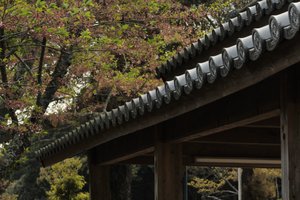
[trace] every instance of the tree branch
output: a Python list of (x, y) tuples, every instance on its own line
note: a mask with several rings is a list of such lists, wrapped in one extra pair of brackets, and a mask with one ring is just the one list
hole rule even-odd
[(39, 86), (37, 98), (37, 105), (41, 100), (41, 93), (42, 77), (42, 72), (44, 57), (46, 46), (46, 41), (47, 43), (46, 37), (43, 37), (42, 46), (40, 57), (38, 69), (38, 73), (37, 82)]
[(68, 71), (68, 69), (71, 64), (71, 62), (73, 54), (73, 46), (71, 46), (67, 48), (63, 48), (62, 50), (54, 71), (52, 74), (52, 78), (48, 85), (47, 86), (39, 101), (37, 102), (37, 106), (41, 108), (41, 111), (39, 112), (36, 110), (34, 110), (30, 119), (31, 123), (35, 123), (41, 114), (45, 113), (46, 110), (51, 101), (53, 101), (54, 96), (56, 92), (62, 85), (61, 80), (64, 78)]
[[(236, 193), (238, 193), (238, 189), (231, 184), (230, 181), (227, 180), (227, 179), (222, 176), (220, 177), (219, 175), (219, 178), (223, 179), (235, 192)], [(218, 171), (220, 171), (219, 169)]]
[(16, 52), (13, 53), (13, 54), (21, 63), (26, 69), (31, 76), (32, 76), (31, 68), (16, 54)]
[(1, 77), (3, 84), (4, 82), (4, 87), (7, 87), (6, 82), (7, 84), (8, 80), (7, 76), (5, 62), (4, 64), (5, 54), (6, 49), (5, 46), (5, 41), (3, 40), (4, 34), (4, 28), (0, 23), (0, 41), (1, 39), (0, 44), (0, 63)]
[(40, 85), (42, 85), (42, 70), (44, 58), (46, 46), (46, 41), (47, 43), (46, 37), (43, 37), (42, 46), (40, 58), (39, 63), (38, 70), (38, 74), (37, 83)]
[(111, 98), (113, 92), (113, 88), (112, 87), (106, 99), (103, 110), (106, 111), (107, 109), (107, 107)]
[(219, 198), (214, 196), (209, 195), (209, 196), (206, 197), (216, 200), (223, 200)]

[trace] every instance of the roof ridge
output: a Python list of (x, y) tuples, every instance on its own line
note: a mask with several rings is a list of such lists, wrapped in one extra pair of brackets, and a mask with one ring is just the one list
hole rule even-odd
[(41, 161), (45, 158), (65, 149), (67, 147), (75, 144), (82, 140), (94, 135), (99, 134), (103, 131), (122, 124), (132, 119), (136, 119), (138, 116), (143, 116), (147, 112), (153, 111), (155, 106), (158, 110), (164, 104), (169, 104), (173, 99), (178, 100), (183, 94), (188, 95), (195, 89), (201, 89), (204, 84), (211, 84), (215, 82), (218, 76), (225, 77), (229, 74), (231, 70), (240, 69), (248, 61), (255, 61), (262, 55), (264, 51), (273, 51), (282, 40), (289, 40), (294, 38), (299, 33), (300, 25), (300, 2), (296, 3), (290, 3), (287, 11), (277, 15), (270, 16), (268, 24), (262, 27), (253, 29), (251, 35), (237, 40), (235, 45), (223, 49), (222, 53), (212, 56), (206, 61), (198, 64), (193, 68), (185, 71), (184, 73), (146, 93), (108, 112), (103, 112), (99, 115), (71, 131), (47, 145), (36, 151), (36, 155)]
[(253, 22), (258, 21), (264, 16), (270, 15), (273, 11), (281, 9), (287, 2), (291, 2), (294, 0), (262, 0), (254, 3), (250, 3), (248, 7), (243, 8), (244, 11), (238, 13), (237, 16), (222, 24), (218, 27), (214, 29), (203, 37), (199, 39), (195, 42), (187, 46), (170, 59), (156, 68), (156, 74), (157, 78), (163, 78), (165, 81), (169, 75), (172, 79), (175, 75), (173, 74), (176, 69), (183, 67), (183, 64), (196, 57), (202, 54), (211, 47), (222, 41), (227, 37), (233, 36), (233, 34), (242, 30), (244, 26), (250, 26)]

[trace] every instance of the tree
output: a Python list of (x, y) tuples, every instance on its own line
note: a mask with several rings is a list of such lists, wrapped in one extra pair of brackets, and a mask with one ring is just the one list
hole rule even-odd
[(255, 200), (264, 200), (262, 199), (276, 200), (280, 198), (280, 195), (278, 185), (278, 181), (281, 177), (281, 171), (277, 169), (264, 169), (259, 168), (255, 169), (243, 169), (243, 173), (242, 178), (244, 182), (243, 185), (243, 189), (244, 195), (246, 200), (248, 199)]
[[(221, 168), (217, 167), (207, 168), (200, 168), (194, 167), (189, 170), (191, 175), (189, 183), (189, 187), (196, 189), (200, 197), (204, 199), (220, 200), (220, 199), (224, 200), (229, 199), (227, 200), (237, 199), (238, 190), (237, 183), (237, 169), (229, 168)], [(279, 182), (277, 181), (281, 178), (281, 173), (279, 169), (244, 168), (242, 175), (242, 193), (243, 199), (256, 200), (276, 200), (280, 198), (279, 187), (278, 189)]]
[[(154, 77), (154, 69), (192, 41), (196, 41), (202, 35), (227, 17), (227, 12), (233, 8), (230, 0), (219, 0), (214, 3), (209, 3), (198, 5), (187, 5), (175, 0), (136, 0), (132, 1), (120, 0), (113, 1), (71, 0), (0, 0), (0, 72), (1, 76), (0, 87), (0, 141), (3, 152), (0, 165), (0, 176), (7, 182), (4, 187), (13, 194), (17, 194), (19, 199), (44, 198), (45, 190), (36, 186), (40, 170), (40, 165), (35, 159), (33, 152), (40, 147), (81, 123), (87, 121), (95, 114), (115, 107), (140, 93), (148, 91), (162, 82)], [(120, 171), (131, 171), (120, 167)], [(215, 21), (208, 20), (215, 17)]]
[(41, 170), (41, 175), (39, 179), (41, 182), (44, 178), (50, 185), (50, 189), (47, 193), (49, 200), (84, 200), (89, 198), (88, 193), (81, 192), (86, 182), (84, 179), (84, 177), (78, 174), (79, 171), (82, 166), (82, 164), (79, 158), (71, 158), (65, 160), (50, 167)]
[[(201, 173), (196, 176), (192, 176), (191, 179), (188, 184), (191, 187), (197, 189), (197, 193), (201, 194), (201, 199), (210, 199), (214, 200), (227, 199), (237, 199), (238, 190), (237, 187), (237, 170), (233, 168), (228, 168), (213, 167), (209, 168), (200, 168), (202, 169)], [(193, 171), (198, 171), (197, 168), (194, 168)]]

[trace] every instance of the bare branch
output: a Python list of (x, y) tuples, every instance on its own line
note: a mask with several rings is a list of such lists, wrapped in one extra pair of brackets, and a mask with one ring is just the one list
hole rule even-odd
[(33, 76), (33, 75), (30, 68), (22, 59), (22, 58), (19, 57), (16, 53), (15, 51), (13, 54), (22, 64), (26, 69), (31, 76)]
[(43, 37), (42, 46), (40, 57), (38, 69), (38, 73), (37, 82), (39, 86), (37, 98), (36, 103), (40, 102), (41, 100), (41, 93), (42, 77), (42, 69), (43, 65), (44, 57), (46, 46), (46, 41), (47, 43), (46, 37)]
[[(225, 178), (223, 176), (219, 177), (221, 176), (218, 177), (222, 179), (236, 192), (234, 193), (238, 193), (238, 189), (233, 185), (229, 182), (231, 181), (229, 181)], [(221, 170), (215, 169), (219, 171)]]
[(216, 200), (221, 200), (223, 199), (217, 198), (219, 197), (211, 196), (211, 195), (206, 197)]
[(38, 76), (37, 81), (40, 86), (42, 83), (42, 69), (44, 58), (46, 46), (46, 41), (47, 43), (46, 37), (43, 37), (42, 46), (40, 58), (39, 62), (38, 71)]
[(106, 111), (108, 105), (111, 98), (113, 92), (113, 88), (112, 87), (106, 99), (103, 110)]
[(4, 87), (7, 87), (6, 83), (8, 82), (7, 74), (6, 71), (6, 67), (4, 61), (5, 57), (5, 53), (6, 49), (4, 40), (2, 40), (2, 39), (4, 36), (4, 27), (0, 25), (0, 40), (1, 40), (0, 43), (0, 66), (2, 82), (5, 84)]

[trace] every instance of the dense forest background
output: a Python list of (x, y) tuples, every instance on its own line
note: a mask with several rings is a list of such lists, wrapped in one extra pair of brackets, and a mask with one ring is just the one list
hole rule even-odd
[[(103, 111), (112, 109), (131, 98), (149, 90), (163, 82), (155, 77), (155, 68), (166, 61), (187, 45), (196, 41), (207, 32), (229, 18), (235, 16), (237, 12), (250, 2), (246, 0), (206, 0), (200, 1), (158, 0), (13, 0), (0, 0), (0, 169), (0, 199), (8, 200), (17, 199), (25, 200), (40, 199), (64, 200), (71, 199), (88, 199), (88, 177), (87, 160), (84, 155), (69, 159), (47, 168), (42, 168), (34, 156), (34, 151), (59, 136)], [(189, 199), (237, 199), (237, 169), (227, 168), (205, 168), (189, 167), (187, 171), (188, 193)], [(153, 199), (153, 166), (114, 166), (111, 170), (112, 200), (142, 200)], [(276, 199), (280, 197), (280, 170), (245, 169), (247, 182), (253, 194), (251, 200), (260, 199)]]

